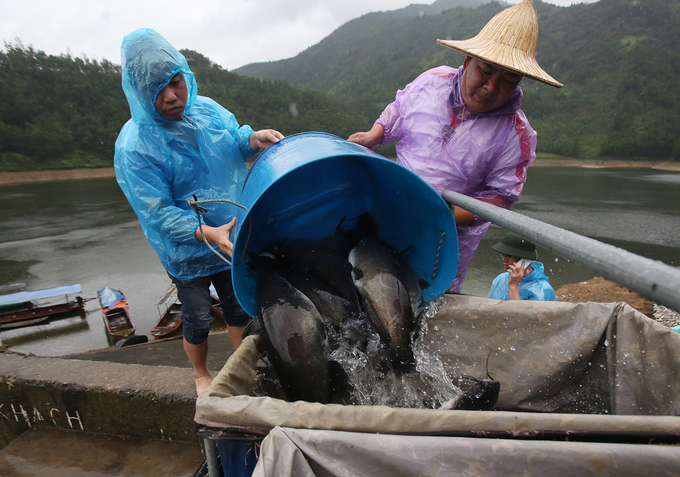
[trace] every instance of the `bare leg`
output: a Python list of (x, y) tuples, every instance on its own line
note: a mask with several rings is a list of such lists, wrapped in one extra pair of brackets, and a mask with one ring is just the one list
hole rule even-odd
[(207, 367), (207, 362), (208, 344), (207, 339), (204, 343), (197, 345), (190, 344), (184, 339), (183, 344), (184, 350), (192, 366), (196, 385), (197, 396), (200, 396), (210, 384), (212, 380), (210, 372)]
[(242, 341), (242, 335), (245, 327), (227, 326), (227, 330), (229, 338), (235, 351), (239, 347)]

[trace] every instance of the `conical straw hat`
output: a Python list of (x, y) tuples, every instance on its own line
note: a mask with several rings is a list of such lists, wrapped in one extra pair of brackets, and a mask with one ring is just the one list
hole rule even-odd
[(535, 58), (536, 48), (538, 37), (538, 21), (532, 0), (525, 0), (520, 3), (501, 11), (489, 21), (476, 37), (466, 40), (458, 41), (437, 39), (437, 43), (465, 54), (516, 72), (555, 87), (564, 86), (545, 72), (538, 64)]

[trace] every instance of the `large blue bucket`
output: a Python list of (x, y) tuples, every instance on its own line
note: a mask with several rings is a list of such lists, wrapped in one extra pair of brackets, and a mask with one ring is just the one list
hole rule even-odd
[(327, 133), (311, 132), (289, 136), (267, 149), (254, 163), (245, 182), (240, 201), (247, 210), (240, 210), (237, 217), (238, 228), (234, 241), (232, 276), (236, 297), (245, 311), (253, 317), (257, 312), (255, 297), (256, 278), (248, 268), (249, 256), (259, 254), (272, 243), (285, 238), (321, 238), (333, 235), (344, 217), (347, 224), (364, 212), (372, 213), (378, 225), (379, 238), (399, 250), (408, 249), (403, 256), (420, 278), (430, 285), (423, 289), (424, 299), (428, 301), (445, 292), (455, 277), (458, 264), (458, 244), (456, 228), (449, 206), (428, 184), (404, 167), (368, 149)]

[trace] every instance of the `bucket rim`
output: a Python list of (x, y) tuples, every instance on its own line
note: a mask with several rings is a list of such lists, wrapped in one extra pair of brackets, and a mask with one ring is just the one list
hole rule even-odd
[[(328, 156), (320, 157), (309, 162), (313, 162), (329, 158), (347, 155), (361, 155), (366, 157), (370, 157), (390, 162), (396, 162), (384, 157), (370, 149), (358, 144), (349, 141), (341, 137), (331, 133), (316, 131), (306, 131), (289, 135), (285, 137), (261, 152), (251, 165), (250, 170), (251, 172), (262, 159), (274, 154), (277, 149), (289, 142), (294, 141), (303, 137), (317, 137), (321, 138), (326, 137), (336, 140), (342, 141), (357, 148), (357, 151), (350, 154), (346, 152), (338, 152)], [(246, 177), (242, 190), (245, 189), (246, 185), (251, 177), (250, 172)]]

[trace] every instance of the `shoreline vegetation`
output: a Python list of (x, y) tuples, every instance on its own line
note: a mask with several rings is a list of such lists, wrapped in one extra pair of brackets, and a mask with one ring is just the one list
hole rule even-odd
[[(539, 155), (531, 167), (563, 167), (602, 168), (647, 168), (680, 172), (680, 162), (676, 161), (621, 160), (615, 159), (575, 159), (549, 155)], [(34, 171), (16, 172), (0, 172), (0, 186), (28, 183), (100, 178), (115, 178), (115, 172), (113, 166), (103, 168), (90, 168)]]

